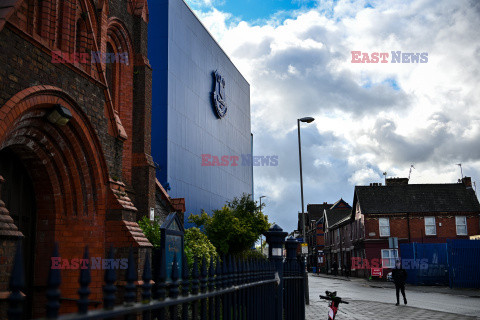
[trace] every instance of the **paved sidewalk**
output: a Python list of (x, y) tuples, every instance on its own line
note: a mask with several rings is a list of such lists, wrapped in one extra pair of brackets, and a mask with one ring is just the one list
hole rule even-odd
[(353, 279), (354, 280), (360, 280), (367, 281), (363, 278), (352, 277), (338, 276), (334, 276), (330, 274), (318, 273), (308, 273), (309, 276), (321, 277), (326, 278), (339, 280), (350, 281)]
[[(381, 320), (385, 319), (392, 320), (402, 320), (406, 319), (423, 320), (460, 320), (467, 319), (478, 320), (478, 317), (464, 316), (452, 313), (448, 313), (423, 309), (403, 305), (397, 306), (394, 304), (366, 301), (355, 300), (349, 301), (349, 305), (341, 304), (335, 320)], [(327, 319), (328, 309), (328, 303), (321, 301), (306, 306), (306, 319), (311, 320), (322, 319)]]
[[(406, 284), (407, 291), (412, 291), (434, 293), (448, 294), (461, 296), (476, 297), (480, 298), (480, 289), (459, 288), (455, 288), (451, 289), (447, 286), (418, 286)], [(393, 282), (390, 282), (378, 280), (368, 280), (364, 278), (337, 276), (322, 274), (318, 274), (308, 273), (312, 276), (325, 278), (337, 280), (349, 281), (353, 281), (357, 283), (361, 283), (362, 286), (376, 288), (388, 288), (395, 289)]]

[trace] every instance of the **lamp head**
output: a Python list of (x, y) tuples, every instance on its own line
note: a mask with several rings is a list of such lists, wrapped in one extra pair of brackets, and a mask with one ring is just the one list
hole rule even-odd
[(313, 122), (315, 119), (312, 117), (303, 117), (305, 118), (300, 118), (299, 121), (309, 123)]
[(66, 125), (72, 118), (72, 115), (69, 109), (66, 108), (59, 104), (58, 104), (53, 107), (50, 110), (47, 116), (48, 121), (52, 123), (57, 125), (62, 126)]

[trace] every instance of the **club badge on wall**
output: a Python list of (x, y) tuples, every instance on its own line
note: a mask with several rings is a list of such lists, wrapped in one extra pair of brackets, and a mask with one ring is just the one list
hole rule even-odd
[(227, 112), (227, 106), (225, 90), (225, 78), (217, 71), (212, 73), (214, 80), (214, 90), (212, 93), (212, 99), (214, 107), (216, 113), (219, 118), (223, 118)]

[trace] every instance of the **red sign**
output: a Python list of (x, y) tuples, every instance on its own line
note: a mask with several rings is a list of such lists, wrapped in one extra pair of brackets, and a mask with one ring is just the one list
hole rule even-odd
[(383, 276), (383, 269), (381, 268), (371, 268), (371, 276), (383, 277), (381, 276)]

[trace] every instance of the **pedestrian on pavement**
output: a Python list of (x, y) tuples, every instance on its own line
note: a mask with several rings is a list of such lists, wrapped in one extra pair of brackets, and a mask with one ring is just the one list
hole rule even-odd
[(333, 269), (332, 271), (334, 276), (337, 276), (338, 270), (338, 263), (335, 261), (337, 260), (335, 260), (332, 265), (332, 269)]
[(407, 301), (405, 293), (405, 284), (407, 276), (407, 274), (406, 270), (402, 268), (401, 260), (397, 260), (395, 265), (395, 269), (392, 270), (392, 276), (396, 289), (397, 307), (399, 304), (399, 291), (401, 291), (404, 301), (405, 306), (407, 302)]
[(347, 261), (345, 268), (346, 272), (346, 277), (348, 278), (350, 276), (351, 272), (351, 265), (350, 261)]

